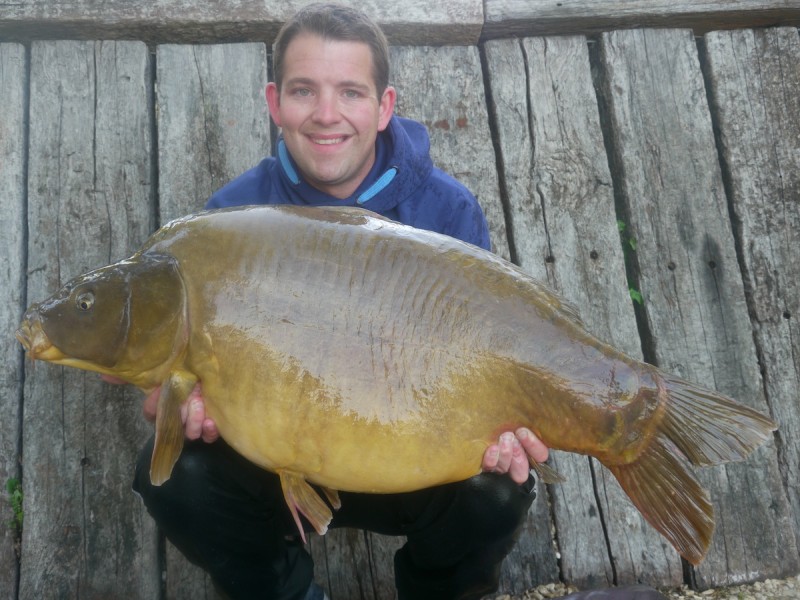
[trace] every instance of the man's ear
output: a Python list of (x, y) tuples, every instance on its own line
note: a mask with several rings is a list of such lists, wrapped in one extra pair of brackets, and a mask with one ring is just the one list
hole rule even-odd
[(266, 87), (265, 94), (271, 117), (277, 127), (281, 127), (280, 108), (280, 93), (277, 86), (274, 82), (269, 82)]
[(396, 100), (396, 89), (388, 85), (379, 101), (379, 110), (378, 131), (382, 131), (385, 130), (392, 116)]

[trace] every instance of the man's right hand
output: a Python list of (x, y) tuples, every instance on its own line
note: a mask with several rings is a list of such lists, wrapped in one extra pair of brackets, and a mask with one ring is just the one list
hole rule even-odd
[[(212, 419), (206, 418), (203, 400), (202, 400), (200, 383), (198, 383), (186, 400), (181, 404), (181, 417), (184, 428), (185, 437), (190, 440), (202, 439), (209, 444), (216, 441), (220, 436), (215, 423)], [(156, 419), (157, 409), (161, 388), (157, 387), (145, 398), (143, 406), (143, 415), (149, 422), (154, 423)], [(108, 383), (115, 384), (122, 384), (126, 382), (111, 376), (101, 375), (102, 379)]]

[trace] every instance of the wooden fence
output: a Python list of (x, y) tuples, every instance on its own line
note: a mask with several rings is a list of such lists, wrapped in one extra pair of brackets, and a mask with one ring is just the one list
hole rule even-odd
[[(496, 249), (574, 301), (591, 330), (634, 356), (729, 394), (779, 420), (776, 438), (746, 462), (700, 471), (717, 509), (717, 529), (708, 559), (690, 569), (642, 519), (607, 471), (588, 458), (554, 452), (552, 461), (567, 483), (540, 488), (521, 539), (504, 567), (502, 591), (511, 592), (559, 579), (584, 587), (638, 582), (667, 587), (687, 581), (700, 588), (800, 573), (800, 178), (800, 2), (692, 2), (567, 2), (497, 0), (431, 3), (418, 1), (371, 9), (392, 35), (392, 82), (399, 91), (398, 113), (424, 122), (430, 130), (434, 160), (473, 190), (487, 214)], [(21, 479), (25, 514), (19, 544), (9, 494), (0, 496), (0, 596), (15, 599), (216, 598), (209, 580), (165, 543), (129, 487), (135, 455), (149, 434), (138, 391), (102, 384), (96, 375), (25, 361), (13, 335), (23, 309), (78, 273), (127, 256), (160, 224), (200, 208), (210, 193), (270, 153), (273, 137), (263, 97), (273, 34), (293, 3), (264, 15), (264, 3), (235, 2), (229, 16), (217, 3), (120, 3), (85, 0), (55, 5), (38, 0), (0, 8), (0, 231), (0, 482)], [(393, 599), (392, 553), (402, 540), (343, 529), (310, 539), (319, 581), (334, 599)], [(641, 293), (642, 303), (631, 302), (630, 288)]]

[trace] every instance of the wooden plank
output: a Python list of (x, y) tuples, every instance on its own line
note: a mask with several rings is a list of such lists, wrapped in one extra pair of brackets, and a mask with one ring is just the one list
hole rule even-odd
[(405, 538), (385, 536), (366, 531), (351, 529), (336, 529), (328, 531), (324, 536), (312, 535), (309, 541), (309, 550), (315, 563), (315, 581), (325, 589), (331, 598), (345, 598), (349, 600), (394, 600), (397, 596), (394, 581), (394, 554), (405, 542)]
[[(263, 43), (200, 46), (182, 45), (164, 45), (157, 48), (157, 105), (159, 140), (159, 191), (161, 223), (202, 209), (211, 194), (230, 180), (259, 162), (269, 152), (270, 142), (268, 114), (264, 94), (267, 78), (267, 52)], [(218, 597), (207, 575), (192, 565), (172, 546), (167, 544), (167, 567), (166, 594), (169, 599)]]
[(232, 179), (258, 163), (270, 150), (269, 117), (264, 94), (267, 80), (267, 53), (263, 43), (196, 46), (188, 45), (164, 45), (157, 48), (157, 102), (159, 133), (159, 190), (161, 223), (202, 209), (211, 194)]
[(491, 237), (497, 253), (508, 258), (504, 214), (500, 198), (496, 159), (491, 141), (480, 58), (476, 47), (392, 47), (390, 53), (392, 83), (398, 91), (396, 114), (422, 122), (427, 126), (431, 140), (431, 154), (436, 165), (468, 187), (481, 204), (489, 223)]
[[(716, 388), (761, 411), (767, 411), (723, 187), (702, 75), (691, 30), (639, 30), (614, 32), (601, 36), (600, 61), (603, 73), (603, 92), (610, 122), (613, 171), (618, 178), (615, 184), (632, 234), (638, 242), (635, 258), (638, 266), (638, 286), (645, 299), (642, 314), (648, 342), (646, 354), (663, 369)], [(716, 514), (716, 529), (710, 553), (695, 573), (701, 588), (796, 573), (798, 566), (797, 548), (774, 445), (770, 444), (756, 452), (746, 462), (702, 470), (698, 475), (711, 494)]]
[[(53, 39), (136, 39), (154, 43), (180, 43), (248, 41), (272, 42), (282, 24), (307, 2), (295, 0), (291, 2), (261, 2), (250, 0), (231, 2), (198, 2), (191, 0), (130, 1), (126, 0), (72, 0), (55, 3), (50, 0), (29, 0), (25, 2), (5, 4), (0, 11), (0, 37), (10, 40)], [(401, 3), (359, 2), (355, 0), (342, 0), (343, 4), (351, 5), (363, 11), (378, 22), (393, 44), (476, 44), (483, 25), (483, 0), (441, 0), (432, 3), (427, 0), (407, 0)]]
[(629, 28), (692, 28), (697, 34), (716, 29), (800, 24), (800, 0), (773, 2), (762, 0), (721, 0), (699, 1), (688, 0), (673, 2), (662, 0), (565, 0), (558, 2), (547, 0), (485, 0), (485, 24), (481, 39), (523, 36), (587, 33)]
[(0, 44), (0, 95), (3, 99), (4, 109), (0, 115), (0, 239), (4, 240), (0, 248), (0, 337), (3, 341), (0, 345), (0, 408), (3, 418), (0, 422), (0, 521), (0, 590), (6, 590), (8, 596), (16, 598), (18, 570), (18, 529), (12, 523), (14, 512), (5, 486), (11, 478), (19, 479), (21, 450), (19, 446), (22, 393), (22, 356), (20, 346), (14, 341), (14, 333), (19, 323), (19, 317), (25, 307), (25, 179), (26, 157), (24, 127), (27, 101), (26, 56), (25, 48), (17, 44)]
[[(126, 256), (142, 242), (153, 227), (151, 137), (150, 67), (146, 45), (139, 43), (52, 42), (31, 45), (30, 156), (28, 190), (29, 259), (28, 300), (42, 300), (67, 280), (86, 270)], [(23, 479), (26, 504), (20, 598), (156, 598), (160, 586), (155, 530), (130, 487), (134, 459), (149, 430), (141, 417), (140, 393), (101, 383), (97, 375), (45, 364), (26, 370), (23, 427)]]
[(794, 27), (709, 33), (705, 38), (709, 78), (726, 184), (735, 216), (736, 233), (741, 251), (745, 287), (768, 403), (780, 426), (777, 436), (777, 448), (784, 482), (792, 509), (794, 532), (800, 532), (800, 489), (796, 484), (800, 477), (800, 380), (800, 253), (796, 237), (800, 227), (800, 37)]
[[(577, 306), (589, 330), (633, 356), (641, 358), (634, 313), (628, 293), (623, 254), (617, 227), (613, 192), (590, 69), (587, 42), (583, 36), (494, 41), (486, 43), (487, 68), (496, 123), (516, 261), (528, 272), (552, 286)], [(594, 461), (564, 453), (554, 453), (554, 465), (568, 480), (549, 489), (552, 499), (563, 580), (585, 588), (644, 580), (652, 585), (676, 585), (682, 581), (682, 568), (677, 554), (648, 526), (627, 499), (615, 480)], [(540, 550), (538, 560), (547, 560)]]

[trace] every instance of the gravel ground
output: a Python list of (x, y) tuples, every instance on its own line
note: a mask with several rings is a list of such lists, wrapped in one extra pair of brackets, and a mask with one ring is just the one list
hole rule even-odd
[[(744, 585), (710, 589), (702, 592), (693, 591), (685, 587), (660, 591), (670, 600), (800, 600), (800, 575), (793, 577), (781, 580), (771, 580)], [(494, 600), (543, 600), (559, 598), (578, 590), (573, 587), (560, 584), (547, 584), (533, 589), (517, 596), (503, 595), (497, 596)]]

